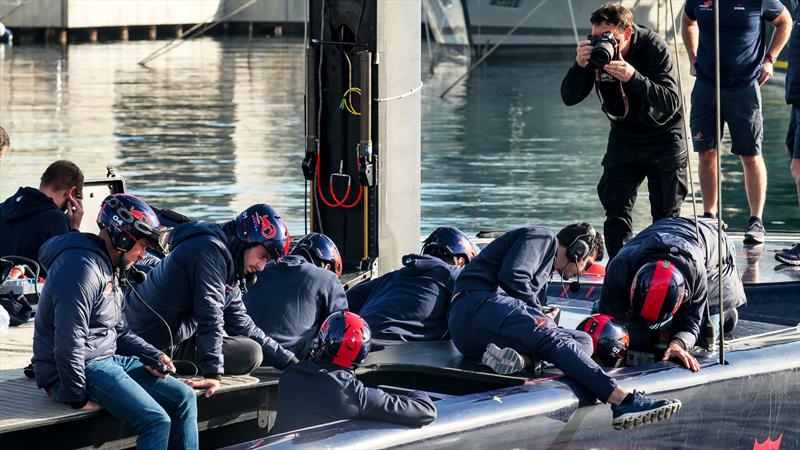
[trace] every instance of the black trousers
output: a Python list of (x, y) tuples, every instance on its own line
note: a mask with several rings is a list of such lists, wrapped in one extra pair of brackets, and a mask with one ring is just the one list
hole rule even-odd
[[(247, 375), (260, 365), (263, 357), (262, 348), (256, 341), (244, 336), (223, 336), (222, 352), (224, 361), (224, 375)], [(196, 344), (196, 334), (174, 347), (173, 354), (174, 364), (179, 375), (202, 375)], [(164, 352), (169, 354), (169, 350)], [(190, 364), (184, 361), (192, 362)]]
[[(674, 152), (677, 144), (673, 142), (644, 145), (634, 145), (609, 139), (608, 152), (603, 162), (604, 171), (597, 187), (599, 198), (605, 210), (604, 235), (609, 258), (613, 258), (633, 233), (632, 212), (637, 196), (637, 190), (643, 181), (647, 178), (651, 215), (654, 222), (665, 217), (678, 216), (683, 202), (688, 192), (687, 169), (687, 155), (685, 151), (678, 155)], [(648, 155), (654, 155), (650, 158), (641, 157), (631, 162), (612, 157), (621, 153)]]

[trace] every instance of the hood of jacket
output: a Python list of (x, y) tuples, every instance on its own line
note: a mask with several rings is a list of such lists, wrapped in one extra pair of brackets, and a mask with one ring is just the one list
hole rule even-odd
[(30, 216), (50, 209), (57, 210), (58, 208), (53, 200), (37, 189), (30, 187), (20, 187), (16, 193), (0, 205), (0, 220), (8, 222), (15, 222)]

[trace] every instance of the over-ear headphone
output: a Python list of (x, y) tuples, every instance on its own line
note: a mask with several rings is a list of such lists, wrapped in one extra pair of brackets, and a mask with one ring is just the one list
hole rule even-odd
[(587, 232), (576, 237), (566, 250), (566, 255), (569, 261), (577, 263), (582, 261), (588, 257), (593, 251), (595, 246), (594, 244), (596, 237), (596, 231), (590, 224)]

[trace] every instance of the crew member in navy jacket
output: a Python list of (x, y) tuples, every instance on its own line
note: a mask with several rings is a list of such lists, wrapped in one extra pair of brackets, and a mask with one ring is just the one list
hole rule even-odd
[(411, 392), (406, 395), (391, 395), (380, 389), (366, 387), (355, 376), (353, 371), (366, 357), (370, 348), (371, 339), (369, 326), (362, 318), (351, 312), (339, 311), (327, 318), (320, 331), (318, 345), (312, 352), (311, 358), (290, 367), (282, 374), (278, 387), (277, 416), (271, 435), (344, 419), (360, 419), (389, 422), (418, 427), (431, 423), (436, 417), (436, 408), (427, 394), (420, 392)]
[[(50, 271), (41, 295), (35, 322), (32, 359), (37, 385), (45, 390), (52, 399), (82, 410), (96, 410), (102, 407), (131, 426), (138, 434), (138, 448), (198, 448), (196, 399), (191, 387), (163, 373), (164, 369), (175, 370), (170, 358), (129, 330), (122, 314), (123, 295), (120, 291), (118, 274), (143, 256), (148, 248), (158, 247), (161, 235), (158, 218), (148, 205), (134, 196), (116, 193), (103, 201), (98, 219), (99, 235), (84, 233), (70, 233), (49, 240), (39, 252), (40, 260)], [(142, 363), (138, 357), (148, 357), (155, 361)]]
[[(719, 270), (718, 234), (715, 223), (699, 221), (696, 229), (693, 219), (676, 217), (661, 219), (640, 232), (622, 248), (619, 254), (608, 264), (598, 311), (629, 322), (629, 329), (639, 323), (646, 325), (651, 331), (669, 330), (669, 343), (663, 359), (675, 358), (694, 371), (700, 370), (698, 363), (688, 352), (695, 344), (700, 333), (707, 302), (711, 316), (710, 324), (716, 328), (719, 321), (718, 290), (720, 271), (723, 279), (723, 304), (726, 319), (725, 332), (734, 328), (738, 315), (735, 309), (747, 302), (735, 263), (735, 245), (723, 232), (723, 268)], [(650, 333), (641, 334), (633, 332), (631, 338), (631, 348), (645, 348), (652, 344)], [(714, 342), (713, 336), (707, 341)]]
[[(577, 223), (567, 226), (555, 235), (547, 228), (531, 226), (511, 231), (490, 243), (462, 272), (456, 282), (455, 293), (448, 318), (452, 340), (457, 349), (468, 358), (483, 362), (498, 373), (513, 373), (542, 360), (552, 363), (569, 377), (584, 386), (598, 399), (612, 404), (613, 426), (618, 429), (657, 421), (674, 413), (680, 406), (680, 402), (669, 400), (653, 400), (639, 393), (624, 390), (591, 359), (592, 347), (591, 338), (581, 331), (560, 329), (551, 318), (542, 312), (540, 306), (549, 276), (556, 269), (565, 280), (581, 273), (597, 259), (601, 259), (604, 251), (602, 237), (589, 223)], [(579, 344), (575, 338), (584, 335)]]
[(51, 164), (42, 175), (38, 190), (31, 187), (20, 187), (17, 192), (0, 205), (0, 256), (16, 255), (36, 261), (40, 247), (49, 239), (79, 229), (83, 214), (82, 195), (84, 176), (79, 167), (70, 161), (60, 160)]
[(274, 263), (270, 264), (259, 274), (257, 282), (244, 294), (244, 303), (250, 316), (258, 327), (275, 340), (284, 348), (292, 352), (300, 359), (305, 358), (317, 334), (322, 321), (333, 312), (347, 310), (347, 300), (344, 289), (339, 279), (342, 269), (342, 260), (335, 243), (325, 235), (318, 233), (310, 233), (297, 242), (289, 255)]
[[(247, 313), (241, 298), (240, 288), (244, 287), (245, 279), (264, 269), (268, 261), (281, 259), (288, 251), (289, 235), (286, 226), (276, 211), (267, 205), (257, 204), (240, 213), (235, 220), (222, 224), (191, 222), (178, 226), (170, 235), (170, 253), (150, 271), (146, 281), (138, 286), (133, 286), (126, 292), (126, 316), (132, 330), (158, 348), (172, 351), (176, 360), (195, 361), (203, 381), (193, 382), (193, 387), (208, 388), (206, 396), (213, 395), (223, 374), (233, 375), (247, 374), (259, 366), (263, 358), (269, 364), (281, 369), (297, 360), (292, 353), (284, 349), (255, 325)], [(189, 370), (179, 363), (179, 371), (194, 374), (194, 368)], [(151, 308), (169, 325), (168, 329)]]
[(359, 314), (368, 323), (376, 338), (405, 341), (424, 341), (445, 339), (447, 332), (447, 313), (452, 297), (454, 283), (461, 270), (479, 251), (465, 234), (456, 228), (439, 227), (423, 242), (421, 255), (411, 254), (403, 257), (403, 268), (388, 273), (372, 281), (355, 286), (346, 293), (350, 310)]

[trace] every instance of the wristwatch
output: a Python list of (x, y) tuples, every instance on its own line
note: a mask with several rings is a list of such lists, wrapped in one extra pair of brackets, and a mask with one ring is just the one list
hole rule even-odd
[(768, 54), (767, 53), (764, 57), (764, 62), (768, 62), (772, 64), (774, 64), (777, 60), (775, 56)]

